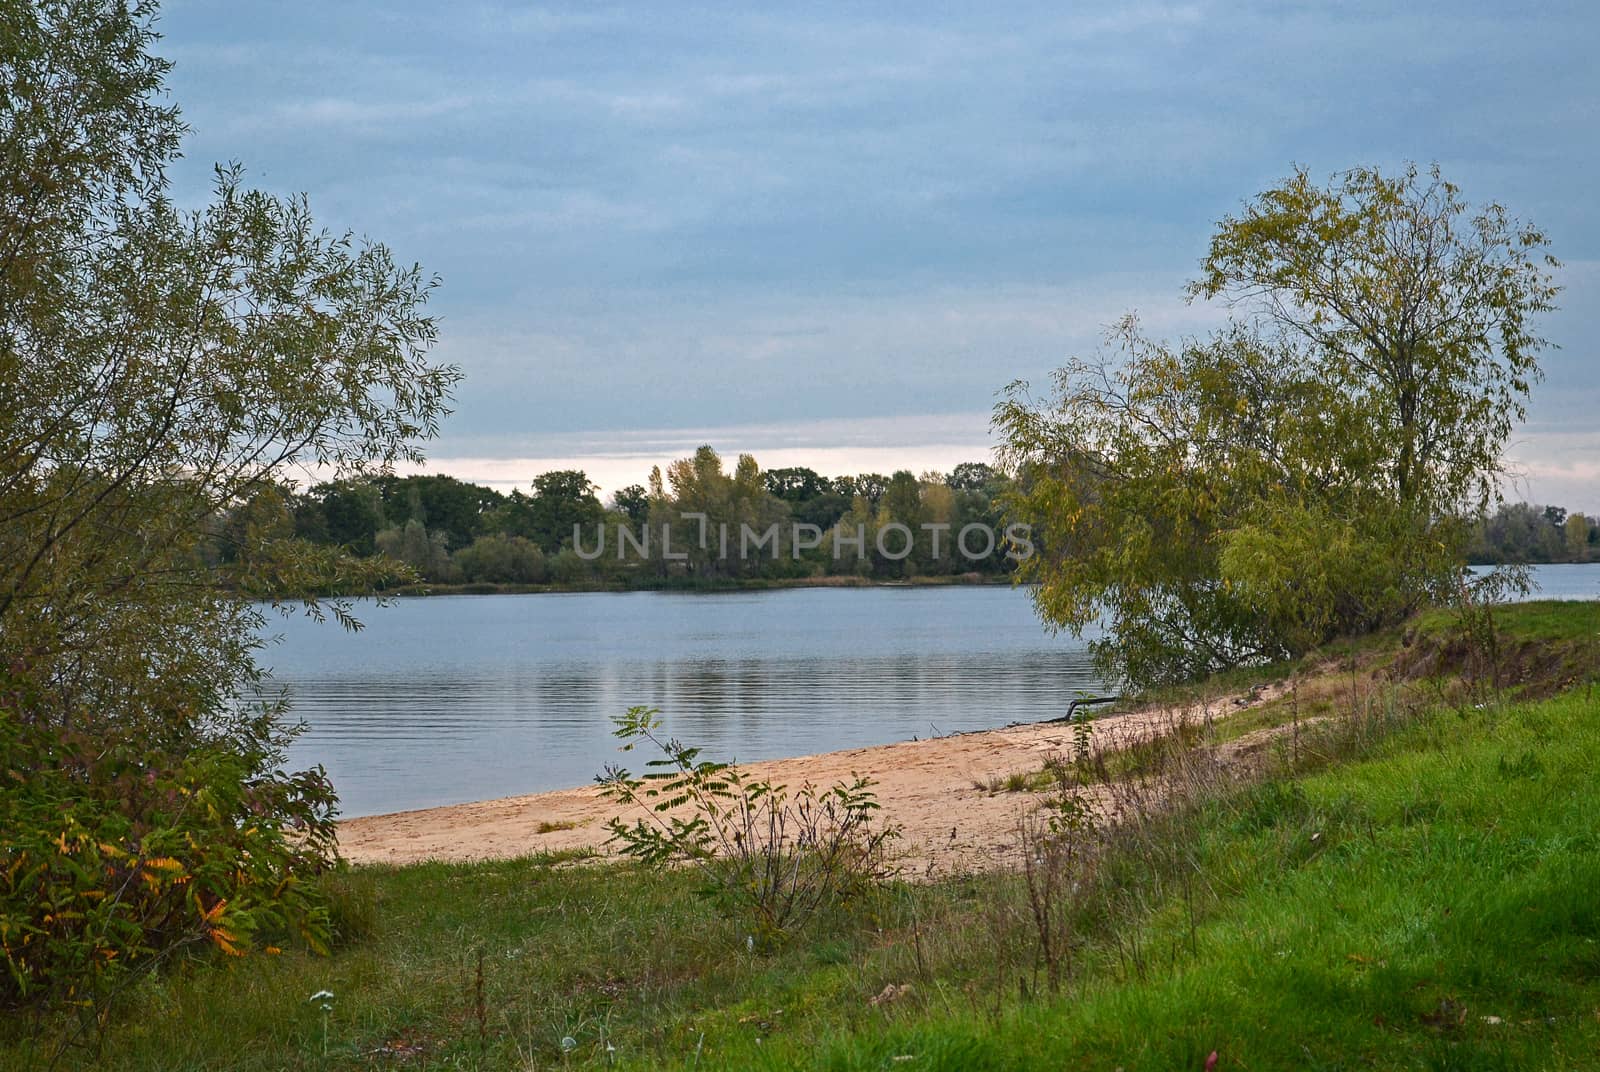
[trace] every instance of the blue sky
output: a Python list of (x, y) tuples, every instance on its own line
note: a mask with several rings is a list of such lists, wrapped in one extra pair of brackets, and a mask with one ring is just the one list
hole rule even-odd
[(440, 276), (441, 355), (467, 371), (455, 412), (430, 452), (438, 469), (507, 485), (557, 465), (581, 464), (610, 488), (703, 441), (774, 464), (809, 463), (828, 472), (944, 467), (987, 451), (987, 412), (1005, 382), (1042, 378), (1068, 355), (1093, 353), (1105, 325), (1132, 309), (1161, 334), (1205, 330), (1222, 312), (1181, 301), (1215, 220), (1301, 163), (1322, 174), (1353, 165), (1436, 160), (1472, 200), (1497, 199), (1551, 233), (1567, 290), (1544, 330), (1559, 345), (1511, 453), (1527, 475), (1519, 494), (1600, 511), (1599, 220), (1592, 191), (1600, 160), (1600, 10), (1590, 5), (1298, 4), (1010, 5), (1000, 14), (965, 5), (522, 6), (325, 2), (314, 4), (168, 3), (161, 21), (173, 92), (194, 131), (176, 176), (184, 196), (199, 197), (214, 161), (241, 160), (257, 186), (307, 194), (324, 223), (369, 234)]

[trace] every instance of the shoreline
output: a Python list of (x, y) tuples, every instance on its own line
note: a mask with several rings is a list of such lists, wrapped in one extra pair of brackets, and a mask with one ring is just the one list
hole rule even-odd
[(851, 575), (831, 575), (797, 578), (730, 578), (711, 581), (652, 584), (533, 584), (493, 583), (423, 584), (386, 590), (374, 594), (385, 597), (417, 597), (465, 595), (501, 595), (650, 592), (691, 594), (814, 588), (847, 588), (1027, 587), (1014, 583), (1011, 574), (967, 574), (916, 576), (904, 579), (886, 580), (862, 578)]
[[(1009, 853), (1017, 821), (1038, 801), (1036, 793), (992, 788), (1010, 775), (1038, 773), (1047, 758), (1072, 752), (1075, 725), (1065, 722), (1041, 722), (737, 765), (745, 774), (778, 784), (827, 786), (860, 774), (871, 779), (885, 821), (901, 826), (899, 852), (919, 869), (969, 871), (1001, 866)], [(338, 824), (340, 852), (354, 865), (402, 865), (434, 861), (457, 862), (509, 858), (542, 852), (591, 851), (606, 857), (607, 819), (627, 812), (601, 796), (599, 786), (588, 786), (341, 820)], [(1275, 699), (1275, 690), (1268, 690), (1246, 704), (1225, 695), (1181, 705), (1146, 707), (1097, 717), (1088, 722), (1091, 749), (1115, 750), (1168, 731), (1180, 718), (1219, 720)]]

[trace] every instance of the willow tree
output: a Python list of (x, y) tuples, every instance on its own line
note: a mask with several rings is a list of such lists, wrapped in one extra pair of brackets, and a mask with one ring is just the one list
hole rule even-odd
[[(279, 526), (217, 523), (266, 488), (311, 473), (335, 478), (419, 458), (417, 443), (435, 433), (457, 371), (428, 361), (436, 325), (423, 311), (433, 281), (379, 245), (319, 229), (305, 201), (248, 190), (237, 167), (218, 168), (209, 201), (183, 210), (169, 194), (168, 166), (178, 157), (184, 126), (162, 91), (169, 64), (152, 53), (154, 8), (105, 0), (5, 1), (0, 26), (0, 670), (0, 818), (6, 859), (40, 862), (0, 888), (0, 907), (17, 933), (36, 933), (31, 962), (9, 941), (0, 999), (59, 983), (59, 970), (100, 970), (158, 948), (154, 935), (211, 935), (232, 948), (246, 927), (244, 876), (267, 891), (307, 858), (327, 858), (329, 797), (318, 779), (277, 773), (278, 709), (255, 695), (259, 593), (361, 586), (378, 566), (295, 543)], [(209, 777), (210, 833), (158, 846), (193, 880), (172, 887), (176, 917), (144, 904), (139, 917), (29, 914), (29, 898), (51, 896), (52, 861), (77, 860), (75, 873), (102, 874), (86, 857), (104, 851), (104, 875), (134, 873), (178, 820), (199, 822), (201, 810), (169, 806)], [(264, 833), (298, 824), (316, 837), (272, 842)], [(215, 554), (219, 536), (237, 541), (236, 553)], [(86, 904), (130, 904), (88, 891)], [(234, 870), (205, 863), (233, 851)]]
[(1234, 313), (1223, 331), (1171, 345), (1146, 338), (1130, 318), (1117, 329), (1114, 355), (1060, 369), (1050, 396), (1036, 400), (1018, 383), (995, 411), (1004, 456), (1021, 478), (1010, 510), (1033, 524), (1042, 552), (1021, 567), (1046, 621), (1076, 631), (1103, 617), (1109, 633), (1097, 646), (1107, 666), (1141, 682), (1183, 678), (1248, 661), (1293, 656), (1338, 633), (1360, 632), (1394, 622), (1456, 583), (1467, 515), (1481, 509), (1496, 493), (1504, 444), (1539, 376), (1536, 316), (1551, 309), (1557, 292), (1545, 235), (1493, 203), (1474, 209), (1438, 172), (1412, 166), (1393, 176), (1358, 168), (1319, 185), (1303, 169), (1220, 223), (1190, 297), (1226, 301)]
[(1395, 177), (1362, 167), (1320, 186), (1302, 169), (1281, 186), (1263, 194), (1219, 226), (1190, 296), (1224, 299), (1305, 344), (1306, 367), (1362, 410), (1373, 434), (1385, 443), (1381, 473), (1399, 502), (1434, 513), (1486, 502), (1493, 493), (1506, 437), (1525, 416), (1525, 401), (1540, 372), (1536, 356), (1547, 343), (1535, 332), (1535, 314), (1551, 311), (1556, 293), (1546, 235), (1493, 202), (1474, 210), (1434, 166), (1424, 174), (1413, 164)]

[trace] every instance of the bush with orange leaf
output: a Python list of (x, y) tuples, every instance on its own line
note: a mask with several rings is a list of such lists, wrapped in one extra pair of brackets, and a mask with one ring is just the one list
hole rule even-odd
[(320, 770), (288, 775), (278, 772), (272, 740), (263, 737), (253, 749), (201, 745), (184, 755), (164, 754), (24, 719), (15, 692), (0, 692), (0, 1007), (66, 1006), (94, 1012), (104, 1006), (127, 981), (186, 950), (241, 955), (293, 937), (320, 950), (327, 940), (327, 911), (311, 879), (337, 859), (332, 818), (335, 798)]

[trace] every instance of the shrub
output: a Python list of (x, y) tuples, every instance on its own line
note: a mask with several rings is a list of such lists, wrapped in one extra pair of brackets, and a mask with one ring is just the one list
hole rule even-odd
[(459, 578), (460, 572), (447, 549), (445, 534), (441, 531), (429, 532), (421, 522), (412, 519), (402, 527), (392, 526), (377, 533), (375, 539), (378, 551), (389, 558), (405, 564), (425, 579), (450, 584)]
[(572, 584), (593, 579), (594, 571), (592, 566), (570, 548), (565, 548), (547, 560), (550, 575), (557, 583)]
[(520, 536), (493, 533), (478, 538), (470, 545), (456, 552), (453, 557), (456, 566), (467, 581), (498, 583), (543, 583), (549, 579), (549, 571), (543, 552), (532, 541)]
[(1016, 833), (1029, 920), (1036, 943), (1036, 966), (1042, 966), (1050, 990), (1058, 989), (1071, 965), (1076, 942), (1075, 929), (1082, 906), (1079, 901), (1090, 885), (1088, 879), (1101, 836), (1088, 800), (1066, 776), (1065, 767), (1055, 767), (1056, 788), (1039, 809), (1026, 811), (1018, 819)]
[(96, 1015), (127, 980), (189, 947), (238, 956), (294, 936), (321, 951), (328, 937), (326, 909), (310, 878), (335, 862), (332, 791), (319, 770), (289, 776), (274, 770), (272, 741), (263, 737), (254, 751), (204, 745), (179, 758), (158, 756), (131, 744), (24, 720), (15, 692), (0, 698), (0, 852), (0, 1007), (68, 1005)]
[(619, 817), (610, 819), (611, 840), (624, 854), (656, 867), (690, 864), (706, 876), (708, 892), (752, 912), (765, 939), (800, 926), (821, 908), (876, 887), (890, 876), (887, 846), (898, 834), (897, 827), (874, 822), (879, 808), (868, 779), (859, 776), (821, 791), (808, 783), (797, 790), (750, 778), (731, 764), (700, 759), (700, 750), (662, 736), (657, 709), (635, 706), (615, 722), (625, 751), (645, 742), (661, 754), (645, 764), (652, 769), (640, 778), (613, 764), (597, 779), (607, 797), (641, 812), (631, 824)]

